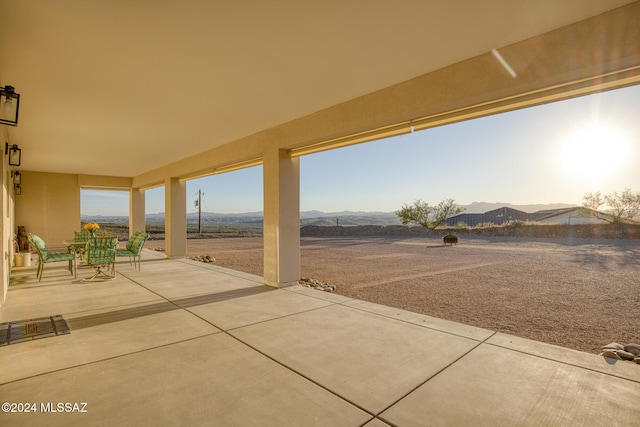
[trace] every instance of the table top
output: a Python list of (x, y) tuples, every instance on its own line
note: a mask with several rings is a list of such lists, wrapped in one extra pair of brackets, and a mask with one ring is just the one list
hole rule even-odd
[(69, 247), (72, 246), (76, 247), (81, 246), (85, 246), (87, 242), (88, 241), (76, 241), (72, 239), (65, 239), (64, 241), (63, 239), (63, 244)]
[(76, 241), (73, 239), (65, 239), (64, 241), (63, 239), (63, 244), (69, 248), (69, 249), (74, 248), (74, 250), (76, 250), (81, 247), (85, 247), (87, 243), (87, 241)]

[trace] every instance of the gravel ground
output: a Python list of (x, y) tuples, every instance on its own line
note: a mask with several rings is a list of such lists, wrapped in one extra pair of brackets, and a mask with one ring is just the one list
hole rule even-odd
[[(305, 236), (301, 241), (302, 276), (337, 285), (336, 293), (343, 295), (587, 352), (599, 353), (602, 346), (611, 342), (640, 342), (640, 240), (484, 238), (464, 238), (456, 246), (444, 246), (441, 240), (433, 238), (349, 237), (311, 238)], [(189, 256), (212, 255), (218, 265), (263, 276), (263, 259), (262, 238), (189, 239), (187, 246)], [(164, 241), (149, 240), (146, 248), (164, 247)]]

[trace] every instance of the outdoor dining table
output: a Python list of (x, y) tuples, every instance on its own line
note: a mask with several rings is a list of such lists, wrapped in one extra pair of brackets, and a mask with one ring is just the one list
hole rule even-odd
[(87, 241), (76, 241), (72, 239), (66, 240), (67, 239), (63, 240), (63, 244), (68, 248), (69, 252), (71, 252), (76, 254), (80, 251), (78, 250), (85, 247), (87, 243)]
[[(74, 253), (77, 257), (80, 249), (85, 247), (87, 242), (85, 241), (76, 241), (72, 239), (67, 240), (66, 238), (64, 241), (63, 239), (63, 244), (66, 246), (70, 253)], [(73, 261), (69, 259), (69, 271), (73, 271)], [(78, 264), (76, 261), (76, 266), (77, 268)]]

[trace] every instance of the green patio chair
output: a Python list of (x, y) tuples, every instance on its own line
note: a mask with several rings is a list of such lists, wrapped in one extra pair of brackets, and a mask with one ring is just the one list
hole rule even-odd
[(83, 279), (83, 282), (93, 281), (99, 279), (107, 280), (114, 279), (116, 274), (115, 261), (115, 256), (118, 242), (116, 237), (90, 237), (86, 244), (84, 252), (82, 255), (82, 264), (92, 267), (97, 271), (92, 277)]
[(74, 241), (77, 242), (87, 242), (90, 236), (90, 232), (86, 230), (82, 230), (84, 231), (74, 232)]
[(74, 252), (64, 251), (49, 251), (46, 247), (44, 240), (38, 236), (30, 233), (28, 239), (32, 246), (35, 247), (38, 255), (37, 277), (39, 282), (42, 276), (44, 264), (48, 263), (64, 261), (68, 261), (69, 265), (69, 270), (74, 277), (77, 277), (76, 262), (76, 258)]
[[(86, 230), (83, 230), (78, 232), (74, 232), (74, 242), (87, 242), (90, 236), (90, 232)], [(77, 255), (81, 255), (84, 251), (84, 247), (82, 246), (74, 246)]]
[(120, 257), (124, 256), (128, 256), (131, 264), (131, 261), (133, 261), (133, 266), (136, 267), (136, 257), (137, 259), (137, 267), (140, 271), (141, 251), (145, 243), (149, 236), (149, 233), (135, 232), (130, 236), (125, 249), (118, 249), (116, 252), (116, 256)]

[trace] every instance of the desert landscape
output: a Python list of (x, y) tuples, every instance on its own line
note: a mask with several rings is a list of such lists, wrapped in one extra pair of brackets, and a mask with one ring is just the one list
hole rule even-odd
[[(301, 276), (335, 285), (338, 294), (587, 352), (599, 353), (602, 346), (612, 342), (626, 343), (640, 342), (640, 241), (623, 239), (544, 238), (464, 236), (455, 246), (444, 245), (439, 237), (380, 237), (356, 236), (352, 237), (301, 237)], [(262, 237), (239, 237), (234, 238), (189, 239), (187, 244), (188, 256), (210, 255), (217, 265), (262, 276), (263, 272)], [(149, 240), (145, 246), (150, 249), (164, 248), (163, 240)]]

